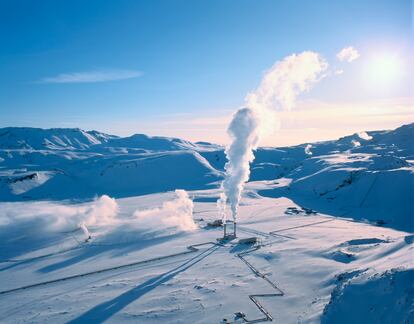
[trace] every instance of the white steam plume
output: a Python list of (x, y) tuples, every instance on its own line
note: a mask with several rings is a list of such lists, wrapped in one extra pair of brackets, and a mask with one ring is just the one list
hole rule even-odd
[(372, 139), (373, 137), (369, 135), (364, 131), (361, 132), (355, 134), (357, 135), (357, 136), (362, 139), (368, 141)]
[(0, 226), (5, 226), (29, 221), (37, 223), (44, 230), (54, 231), (71, 230), (81, 227), (81, 223), (87, 226), (103, 226), (112, 224), (117, 221), (118, 206), (116, 200), (106, 195), (104, 195), (90, 203), (81, 205), (65, 205), (46, 202), (36, 202), (6, 203), (2, 204), (2, 213), (0, 213)]
[(91, 235), (89, 231), (84, 222), (83, 222), (79, 225), (83, 232), (85, 236), (85, 240), (89, 240), (91, 237)]
[(228, 132), (232, 140), (231, 145), (226, 148), (225, 153), (228, 161), (225, 165), (225, 178), (222, 184), (222, 192), (217, 204), (224, 222), (226, 218), (226, 207), (227, 199), (229, 200), (234, 222), (236, 221), (237, 211), (244, 183), (248, 181), (250, 173), (249, 165), (254, 159), (253, 149), (257, 147), (259, 136), (258, 132), (259, 122), (259, 118), (255, 114), (254, 110), (247, 108), (241, 108), (233, 116), (232, 120), (228, 128)]
[(197, 229), (197, 226), (194, 222), (193, 217), (193, 203), (185, 190), (175, 190), (176, 198), (171, 201), (167, 201), (163, 203), (161, 208), (157, 208), (139, 211), (134, 212), (134, 216), (136, 220), (136, 225), (140, 228), (149, 230), (154, 229), (166, 228), (175, 229), (181, 231), (191, 231)]
[(254, 158), (253, 152), (263, 137), (273, 133), (278, 124), (275, 114), (276, 110), (289, 110), (294, 106), (297, 95), (310, 89), (312, 85), (325, 76), (325, 72), (328, 66), (327, 62), (317, 53), (308, 51), (298, 54), (293, 54), (274, 64), (265, 74), (258, 88), (246, 96), (246, 108), (239, 109), (234, 115), (228, 128), (228, 132), (232, 141), (225, 151), (228, 161), (225, 166), (226, 173), (222, 185), (222, 192), (217, 204), (224, 222), (226, 221), (226, 205), (229, 200), (233, 220), (236, 222), (239, 202), (244, 185), (248, 180), (250, 173), (250, 164)]
[(311, 150), (312, 146), (311, 144), (307, 144), (304, 150), (306, 155), (311, 155), (313, 154)]
[(106, 195), (102, 195), (99, 199), (95, 200), (94, 204), (93, 204), (86, 210), (85, 215), (86, 213), (85, 225), (96, 225), (109, 224), (116, 221), (115, 217), (118, 211), (118, 205), (116, 200)]
[(352, 144), (354, 148), (356, 148), (361, 146), (360, 142), (355, 140), (352, 140), (351, 143)]

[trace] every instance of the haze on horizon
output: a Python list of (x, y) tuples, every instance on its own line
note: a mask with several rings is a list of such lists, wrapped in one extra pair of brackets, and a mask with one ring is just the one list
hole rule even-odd
[(280, 129), (263, 141), (262, 145), (282, 146), (335, 138), (362, 130), (391, 129), (414, 121), (412, 85), (413, 34), (412, 19), (412, 2), (407, 0), (387, 1), (338, 1), (334, 2), (320, 1), (261, 1), (225, 1), (153, 1), (149, 2), (121, 1), (106, 3), (100, 1), (40, 2), (25, 1), (0, 3), (0, 53), (1, 59), (0, 126), (61, 127), (78, 127), (89, 130), (93, 129), (123, 136), (139, 133), (178, 137), (195, 141), (203, 140), (222, 144), (228, 142), (226, 128), (233, 112), (243, 105), (247, 94), (257, 88), (264, 74), (276, 62), (291, 54), (310, 50), (318, 52), (330, 64), (325, 77), (310, 90), (299, 95), (293, 110), (277, 111)]

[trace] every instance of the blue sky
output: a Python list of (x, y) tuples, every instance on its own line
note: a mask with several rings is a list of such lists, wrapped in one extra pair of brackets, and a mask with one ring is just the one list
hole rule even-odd
[[(360, 54), (360, 59), (344, 67), (344, 73), (319, 84), (302, 98), (304, 107), (314, 105), (329, 107), (330, 111), (366, 109), (362, 105), (382, 107), (381, 114), (399, 104), (399, 119), (387, 117), (353, 125), (351, 119), (339, 128), (345, 133), (361, 128), (371, 129), (395, 126), (406, 120), (411, 123), (413, 115), (407, 112), (412, 105), (408, 61), (412, 54), (412, 1), (393, 0), (335, 1), (213, 1), (183, 1), (179, 0), (153, 1), (42, 1), (0, 0), (0, 126), (75, 127), (99, 130), (122, 135), (145, 133), (225, 142), (225, 124), (231, 112), (243, 104), (246, 93), (258, 86), (264, 70), (287, 55), (307, 50), (319, 51), (335, 68), (341, 69), (344, 64), (335, 60), (336, 53), (346, 46), (354, 46)], [(377, 84), (364, 77), (369, 63), (378, 52), (399, 56), (399, 75), (389, 82)], [(289, 139), (286, 132), (295, 132), (307, 120), (304, 113), (299, 124), (292, 121), (299, 114), (286, 116), (281, 129), (283, 136), (270, 143), (276, 145), (300, 142), (309, 137), (301, 133)], [(319, 125), (312, 125), (315, 140), (337, 135), (338, 126), (328, 130), (332, 120), (322, 120)]]

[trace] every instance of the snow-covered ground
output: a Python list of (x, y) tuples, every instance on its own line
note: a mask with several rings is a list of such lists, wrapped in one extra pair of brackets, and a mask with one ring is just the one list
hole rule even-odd
[[(147, 137), (143, 135), (121, 138), (96, 132), (70, 130), (0, 129), (0, 298), (0, 323), (40, 322), (55, 323), (133, 322), (144, 323), (218, 323), (225, 319), (239, 324), (247, 320), (272, 318), (277, 323), (412, 323), (414, 318), (413, 181), (414, 148), (412, 144), (414, 125), (407, 125), (393, 131), (382, 131), (357, 134), (334, 141), (299, 145), (287, 148), (262, 148), (257, 151), (251, 178), (242, 198), (238, 228), (238, 239), (221, 243), (216, 240), (223, 235), (223, 228), (207, 225), (218, 218), (216, 203), (225, 158), (222, 147), (206, 143), (192, 143), (175, 139)], [(254, 236), (261, 240), (260, 246), (239, 244), (237, 240)]]
[[(128, 321), (144, 323), (194, 323), (218, 323), (224, 318), (234, 321), (234, 313), (243, 312), (249, 320), (264, 317), (248, 296), (254, 294), (272, 294), (277, 292), (269, 283), (255, 273), (237, 256), (252, 246), (237, 244), (237, 239), (218, 246), (216, 239), (222, 236), (222, 228), (208, 228), (207, 223), (218, 218), (214, 202), (194, 202), (194, 219), (197, 229), (182, 231), (176, 226), (132, 227), (136, 210), (160, 208), (163, 201), (173, 199), (173, 194), (156, 194), (117, 200), (119, 210), (113, 222), (89, 227), (93, 238), (86, 243), (83, 231), (57, 231), (33, 228), (33, 216), (28, 216), (17, 225), (8, 224), (12, 234), (2, 240), (0, 278), (2, 293), (0, 307), (0, 322), (60, 322), (89, 323), (107, 320), (111, 322)], [(260, 237), (263, 246), (243, 256), (283, 292), (283, 296), (256, 297), (277, 322), (287, 323), (304, 322), (349, 322), (350, 316), (366, 323), (392, 323), (409, 321), (413, 311), (413, 235), (403, 232), (304, 210), (287, 198), (243, 198), (238, 233), (240, 238), (255, 236)], [(191, 197), (204, 199), (217, 195), (214, 190), (189, 193)], [(32, 202), (6, 204), (3, 209), (31, 209)], [(188, 250), (188, 246), (207, 242), (196, 251)], [(157, 260), (156, 258), (182, 252), (191, 252)], [(155, 260), (124, 267), (116, 267), (151, 259)], [(58, 280), (84, 273), (88, 275)], [(29, 285), (46, 282), (38, 287)], [(29, 288), (8, 292), (26, 286)], [(98, 271), (113, 268), (103, 272)]]

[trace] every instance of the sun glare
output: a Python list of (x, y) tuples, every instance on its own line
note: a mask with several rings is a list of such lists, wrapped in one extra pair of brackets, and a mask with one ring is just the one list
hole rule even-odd
[(402, 76), (403, 72), (403, 63), (401, 57), (395, 54), (387, 53), (381, 53), (373, 56), (369, 62), (368, 67), (368, 75), (369, 81), (375, 84), (381, 84), (389, 86), (395, 83)]

